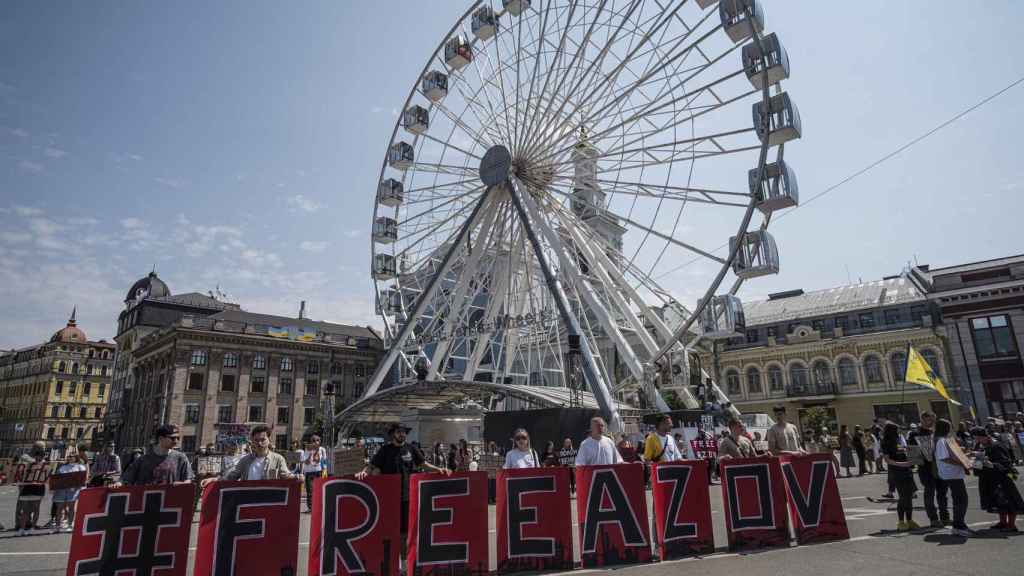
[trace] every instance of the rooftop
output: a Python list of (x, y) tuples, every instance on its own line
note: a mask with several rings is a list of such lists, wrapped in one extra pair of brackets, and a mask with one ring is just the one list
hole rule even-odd
[(748, 302), (744, 302), (744, 313), (747, 326), (754, 326), (827, 315), (841, 314), (854, 311), (926, 300), (926, 295), (904, 276), (898, 276), (893, 278), (836, 287), (817, 291), (807, 292), (795, 290), (777, 294), (767, 300)]

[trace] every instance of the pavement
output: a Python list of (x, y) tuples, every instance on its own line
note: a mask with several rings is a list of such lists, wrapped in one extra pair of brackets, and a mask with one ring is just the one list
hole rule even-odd
[[(613, 568), (621, 576), (673, 576), (682, 571), (699, 571), (704, 576), (726, 575), (733, 576), (821, 575), (866, 574), (893, 576), (925, 575), (929, 576), (952, 575), (1020, 576), (1024, 560), (1024, 534), (987, 533), (982, 529), (996, 522), (997, 518), (978, 509), (977, 479), (968, 477), (969, 508), (966, 522), (980, 533), (968, 539), (953, 536), (948, 529), (896, 533), (895, 504), (869, 501), (885, 491), (885, 475), (869, 475), (864, 477), (840, 478), (839, 485), (851, 538), (840, 542), (782, 548), (745, 553), (727, 552), (720, 486), (712, 486), (711, 495), (717, 552), (698, 558)], [(12, 530), (0, 533), (0, 576), (57, 576), (65, 573), (71, 534), (51, 534), (40, 531), (28, 537), (15, 537)], [(13, 522), (17, 488), (0, 485), (0, 521), (10, 529)], [(303, 514), (300, 527), (299, 574), (305, 574), (309, 535), (309, 515)], [(492, 505), (489, 510), (491, 535), (491, 567), (495, 565), (494, 526), (495, 509)], [(192, 529), (189, 569), (190, 575), (198, 528), (197, 524)], [(914, 518), (921, 524), (927, 520), (918, 497)], [(49, 498), (42, 505), (42, 522), (48, 518)], [(574, 574), (589, 573), (604, 570), (576, 570)], [(1024, 517), (1017, 524), (1024, 531)]]

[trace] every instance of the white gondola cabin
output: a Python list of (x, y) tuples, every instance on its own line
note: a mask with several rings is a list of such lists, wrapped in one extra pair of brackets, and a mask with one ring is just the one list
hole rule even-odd
[(730, 251), (734, 248), (739, 240), (740, 246), (732, 266), (734, 274), (739, 278), (748, 279), (765, 275), (779, 273), (779, 256), (776, 244), (773, 238), (766, 230), (749, 231), (740, 238), (734, 237), (730, 238)]
[(529, 8), (531, 4), (530, 0), (503, 0), (503, 7), (509, 14), (518, 17), (521, 13)]
[(373, 240), (378, 243), (385, 244), (390, 244), (397, 240), (398, 230), (397, 221), (391, 217), (381, 217), (375, 218), (372, 235)]
[(418, 105), (412, 105), (403, 112), (403, 126), (406, 131), (415, 134), (421, 134), (427, 131), (429, 127), (429, 114), (428, 110)]
[(421, 90), (425, 97), (432, 102), (438, 102), (446, 96), (448, 91), (448, 76), (442, 72), (436, 70), (432, 70), (425, 75), (421, 82)]
[(390, 315), (398, 314), (402, 312), (402, 299), (401, 292), (397, 289), (392, 287), (386, 290), (383, 297), (383, 308), (384, 312)]
[[(775, 146), (801, 137), (801, 122), (799, 112), (787, 93), (784, 92), (771, 97), (769, 101), (770, 113), (768, 112), (767, 135), (769, 146)], [(766, 113), (763, 101), (752, 105), (753, 122), (759, 138), (763, 143), (766, 138), (764, 120)]]
[(471, 30), (476, 37), (481, 40), (487, 40), (494, 36), (498, 27), (498, 19), (493, 10), (488, 6), (483, 6), (473, 13), (471, 21)]
[(388, 280), (393, 279), (397, 276), (396, 269), (396, 265), (394, 256), (387, 254), (376, 254), (374, 260), (372, 272), (374, 278), (380, 280)]
[(466, 36), (458, 35), (449, 39), (445, 45), (445, 63), (453, 70), (458, 70), (470, 63), (473, 57), (472, 48)]
[(404, 187), (402, 183), (394, 179), (389, 178), (384, 180), (379, 184), (377, 202), (385, 206), (394, 207), (401, 205), (404, 199)]
[(405, 170), (409, 168), (414, 161), (414, 154), (413, 147), (404, 141), (400, 141), (392, 145), (389, 150), (388, 157), (388, 162), (391, 167), (400, 170)]
[(757, 0), (719, 0), (719, 13), (723, 29), (733, 42), (737, 43), (751, 37), (755, 29), (760, 33), (764, 28), (764, 15), (763, 8)]
[(728, 294), (713, 296), (704, 308), (698, 320), (700, 335), (712, 339), (727, 339), (745, 335), (746, 327), (742, 303), (738, 297)]
[(798, 186), (795, 174), (789, 165), (781, 161), (765, 165), (764, 173), (759, 179), (758, 168), (748, 171), (748, 178), (750, 191), (757, 199), (757, 208), (766, 214), (798, 205), (799, 199)]
[(774, 85), (788, 78), (790, 74), (790, 67), (788, 55), (774, 32), (762, 38), (760, 46), (755, 40), (744, 46), (742, 50), (742, 61), (747, 78), (756, 89), (763, 89), (766, 77), (769, 86)]

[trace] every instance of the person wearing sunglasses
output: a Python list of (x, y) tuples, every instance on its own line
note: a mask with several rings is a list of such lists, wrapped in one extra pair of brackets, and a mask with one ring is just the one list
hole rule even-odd
[(513, 433), (514, 447), (506, 453), (504, 469), (521, 468), (533, 468), (540, 467), (540, 461), (535, 450), (531, 447), (528, 432), (524, 429), (520, 428)]
[(194, 476), (187, 456), (183, 453), (176, 449), (180, 440), (180, 432), (178, 426), (174, 424), (166, 424), (158, 427), (155, 433), (156, 442), (152, 446), (148, 453), (134, 460), (122, 475), (121, 482), (126, 485), (181, 484), (191, 483)]

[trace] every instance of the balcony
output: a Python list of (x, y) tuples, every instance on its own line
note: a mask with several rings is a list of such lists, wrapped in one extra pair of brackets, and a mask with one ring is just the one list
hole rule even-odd
[(806, 385), (788, 385), (786, 388), (786, 398), (831, 398), (836, 396), (838, 392), (838, 386), (833, 382), (829, 383), (823, 383), (815, 385), (810, 384)]

